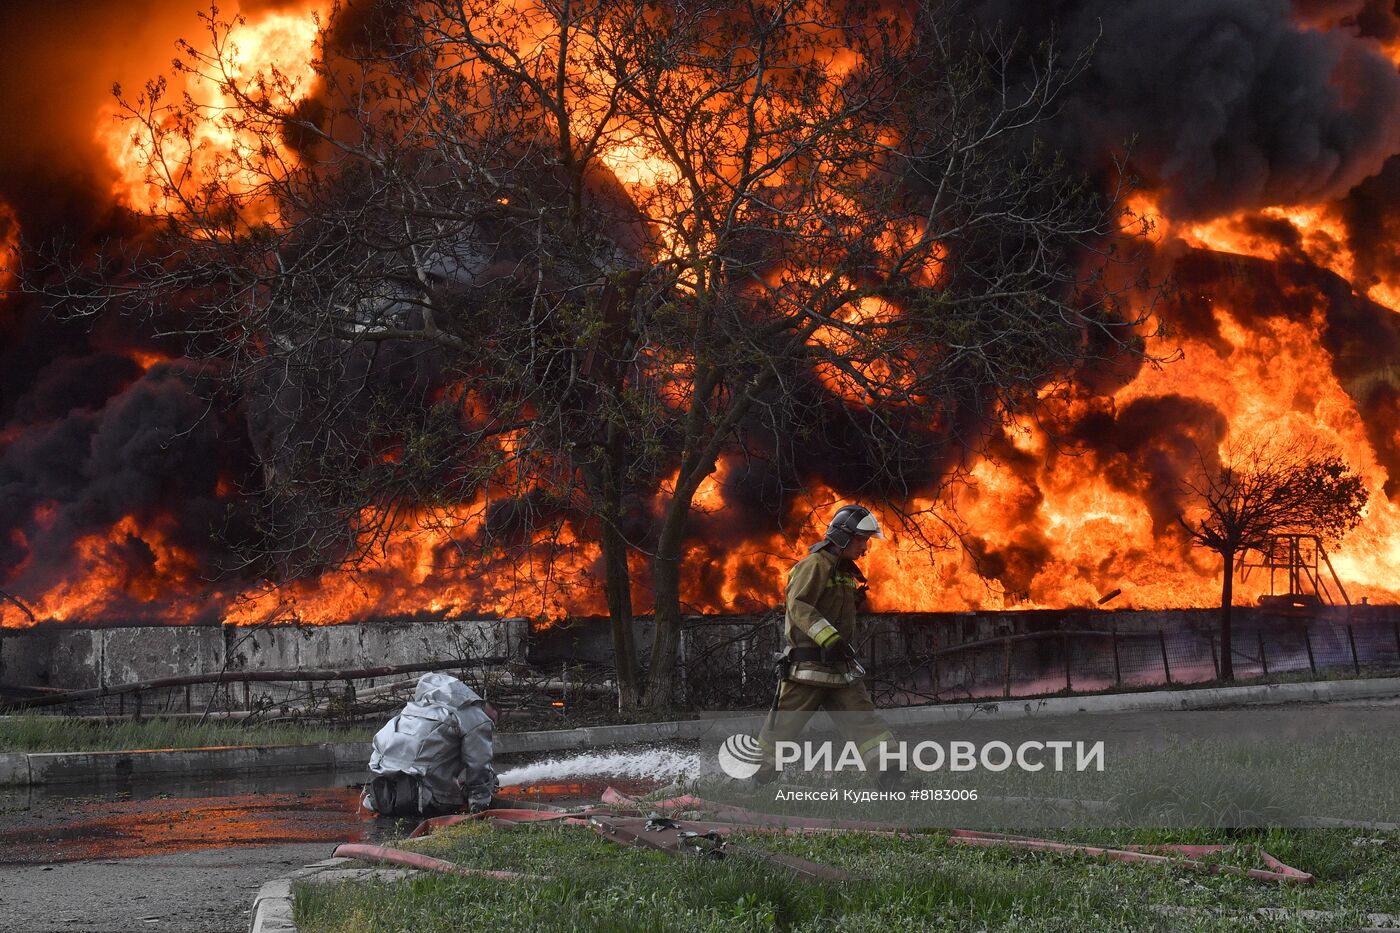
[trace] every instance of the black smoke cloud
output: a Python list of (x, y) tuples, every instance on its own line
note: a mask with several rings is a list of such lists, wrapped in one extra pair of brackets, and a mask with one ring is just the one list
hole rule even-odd
[[(226, 491), (245, 479), (251, 462), (240, 407), (223, 393), (211, 366), (180, 359), (181, 344), (153, 333), (161, 325), (133, 314), (71, 319), (61, 305), (47, 305), (25, 295), (0, 293), (0, 587), (23, 598), (34, 598), (60, 583), (79, 583), (92, 561), (114, 581), (113, 609), (122, 610), (121, 588), (163, 607), (160, 595), (202, 595), (228, 563), (222, 540), (239, 535)], [(199, 4), (178, 0), (136, 0), (122, 4), (77, 0), (60, 4), (0, 4), (0, 86), (6, 90), (0, 110), (0, 200), (15, 220), (27, 247), (60, 240), (82, 250), (93, 244), (135, 242), (145, 233), (143, 221), (118, 208), (113, 195), (116, 174), (97, 136), (118, 81), (129, 94), (168, 69), (178, 38), (200, 36)], [(175, 565), (139, 537), (111, 532), (127, 516), (190, 559)], [(245, 13), (279, 5), (244, 3)], [(147, 368), (136, 361), (170, 358)]]
[[(165, 543), (194, 558), (197, 566), (176, 572), (164, 567), (165, 585), (185, 593), (201, 591), (224, 560), (213, 532), (222, 527), (227, 510), (217, 482), (240, 461), (237, 450), (238, 427), (211, 368), (183, 362), (156, 364), (144, 373), (126, 358), (97, 355), (54, 360), (15, 408), (20, 413), (9, 427), (12, 437), (0, 453), (0, 526), (10, 532), (0, 543), (0, 581), (22, 596), (36, 595), (84, 571), (74, 546), (85, 535), (102, 535), (127, 516), (143, 528), (158, 527)], [(151, 576), (156, 556), (139, 538), (117, 536), (103, 546), (99, 569), (124, 580)], [(86, 383), (74, 376), (89, 373)]]
[(1372, 4), (1307, 4), (1317, 16), (1347, 6), (1331, 30), (1314, 29), (1284, 0), (1060, 0), (1044, 3), (993, 0), (975, 5), (979, 19), (1043, 40), (1055, 37), (1073, 51), (1098, 41), (1088, 72), (1071, 92), (1059, 121), (1056, 143), (1076, 152), (1091, 167), (1132, 140), (1132, 167), (1164, 194), (1163, 209), (1174, 219), (1207, 217), (1265, 205), (1301, 203), (1337, 197), (1379, 170), (1387, 157), (1400, 148), (1400, 75), (1381, 49), (1354, 24), (1362, 17), (1372, 33), (1393, 29), (1394, 14)]
[(1354, 254), (1356, 284), (1363, 290), (1383, 280), (1393, 282), (1400, 281), (1400, 155), (1388, 159), (1381, 172), (1358, 185), (1343, 202), (1343, 212), (1347, 225), (1348, 242)]

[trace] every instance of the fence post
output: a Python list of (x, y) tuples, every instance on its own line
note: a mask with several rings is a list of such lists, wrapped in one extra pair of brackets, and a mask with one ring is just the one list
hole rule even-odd
[(1116, 624), (1112, 631), (1112, 641), (1113, 655), (1115, 674), (1115, 684), (1121, 686), (1122, 681), (1121, 676), (1121, 671), (1119, 645), (1119, 637)]
[(140, 690), (134, 691), (134, 711), (133, 716), (135, 720), (140, 720), (142, 717), (142, 694)]
[(1067, 693), (1073, 693), (1071, 669), (1071, 653), (1070, 638), (1067, 633), (1062, 633), (1062, 649), (1064, 656), (1066, 688)]
[(1003, 694), (1004, 698), (1009, 698), (1011, 694), (1011, 641), (1009, 636), (1004, 638), (1004, 690)]
[(932, 657), (932, 675), (934, 694), (940, 693), (940, 676), (938, 660), (938, 655), (935, 653)]
[(1266, 677), (1269, 673), (1266, 655), (1265, 641), (1263, 636), (1262, 629), (1257, 629), (1257, 636), (1258, 644), (1260, 655), (1260, 661), (1263, 673)]
[(747, 676), (748, 650), (749, 639), (745, 638), (741, 638), (738, 643), (740, 682), (740, 692), (745, 694), (748, 680)]
[(1354, 634), (1354, 626), (1349, 622), (1347, 628), (1349, 644), (1353, 660), (1354, 671), (1358, 676), (1360, 673), (1359, 658), (1357, 652)]
[(1215, 678), (1218, 679), (1220, 675), (1220, 666), (1219, 657), (1213, 632), (1209, 637), (1212, 658), (1215, 674)]
[(1165, 638), (1163, 630), (1159, 629), (1158, 635), (1161, 654), (1167, 686), (1172, 685), (1172, 678), (1169, 664)]
[(1303, 632), (1311, 673), (1315, 675), (1317, 671), (1316, 663), (1310, 636), (1310, 629), (1307, 623), (1303, 622)]
[(1393, 631), (1395, 638), (1397, 650), (1397, 655), (1400, 656), (1400, 621), (1393, 621), (1392, 623)]

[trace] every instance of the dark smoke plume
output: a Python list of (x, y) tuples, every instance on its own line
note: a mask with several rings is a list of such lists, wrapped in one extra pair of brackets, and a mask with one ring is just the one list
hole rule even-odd
[[(1064, 109), (1058, 143), (1077, 150), (1089, 166), (1132, 141), (1132, 166), (1166, 195), (1162, 207), (1172, 218), (1208, 217), (1252, 207), (1309, 202), (1343, 195), (1354, 185), (1379, 171), (1386, 158), (1400, 148), (1400, 74), (1375, 43), (1342, 24), (1324, 32), (1307, 26), (1286, 0), (1055, 0), (1043, 3), (991, 0), (975, 6), (982, 22), (1024, 32), (1034, 39), (1060, 38), (1074, 49), (1098, 40), (1089, 73)], [(1373, 31), (1392, 28), (1394, 20), (1366, 4), (1366, 20)], [(1343, 4), (1309, 3), (1315, 13), (1336, 12)], [(1360, 19), (1362, 4), (1345, 4)]]
[(211, 371), (185, 363), (157, 364), (144, 373), (123, 357), (60, 358), (44, 370), (32, 389), (16, 406), (16, 420), (25, 427), (0, 453), (0, 527), (11, 530), (0, 550), (0, 579), (22, 593), (39, 593), (79, 572), (76, 544), (86, 535), (105, 539), (97, 566), (121, 579), (154, 576), (153, 553), (135, 538), (108, 535), (111, 528), (127, 516), (161, 531), (165, 544), (193, 557), (197, 566), (162, 582), (185, 593), (202, 589), (221, 562), (221, 551), (210, 534), (222, 521), (226, 510), (217, 489), (218, 478), (238, 461), (225, 436), (238, 430), (228, 417), (210, 416), (211, 407), (218, 405)]

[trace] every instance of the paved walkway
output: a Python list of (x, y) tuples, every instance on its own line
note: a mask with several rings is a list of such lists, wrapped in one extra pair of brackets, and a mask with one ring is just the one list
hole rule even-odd
[(333, 847), (320, 842), (191, 851), (124, 859), (112, 859), (0, 868), (0, 925), (6, 930), (28, 933), (124, 933), (147, 930), (162, 933), (247, 933), (254, 894), (261, 884), (328, 856)]

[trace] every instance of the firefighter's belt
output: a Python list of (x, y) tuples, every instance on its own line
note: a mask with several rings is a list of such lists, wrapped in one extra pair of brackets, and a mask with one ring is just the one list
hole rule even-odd
[(809, 646), (803, 647), (794, 646), (789, 651), (787, 655), (788, 660), (793, 663), (807, 663), (830, 664), (835, 663), (837, 659), (827, 654), (822, 648)]

